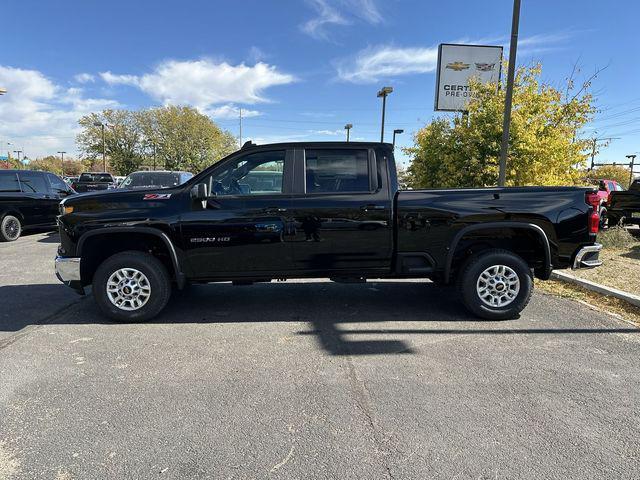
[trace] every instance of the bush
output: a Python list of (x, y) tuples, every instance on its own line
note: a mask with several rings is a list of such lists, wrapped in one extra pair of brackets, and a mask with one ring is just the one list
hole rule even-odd
[(604, 248), (615, 249), (623, 249), (628, 248), (635, 243), (635, 238), (623, 226), (615, 226), (601, 232), (598, 236), (598, 242), (602, 244)]

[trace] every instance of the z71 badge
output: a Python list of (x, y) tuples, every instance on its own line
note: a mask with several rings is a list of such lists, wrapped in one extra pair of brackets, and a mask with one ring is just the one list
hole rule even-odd
[(160, 200), (169, 199), (171, 196), (171, 194), (145, 194), (143, 198), (143, 200)]

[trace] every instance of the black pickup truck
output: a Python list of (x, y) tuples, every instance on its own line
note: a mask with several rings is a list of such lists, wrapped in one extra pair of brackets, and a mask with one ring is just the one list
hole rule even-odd
[(608, 203), (608, 208), (606, 212), (608, 219), (608, 226), (614, 226), (620, 224), (630, 225), (631, 224), (640, 224), (640, 180), (634, 180), (627, 191), (614, 191), (610, 193)]
[(80, 193), (105, 190), (117, 188), (117, 183), (114, 177), (110, 173), (90, 172), (85, 172), (80, 175), (77, 181), (72, 182), (72, 187), (76, 192)]
[(117, 320), (140, 321), (154, 317), (166, 306), (173, 285), (183, 289), (185, 284), (230, 281), (240, 284), (305, 277), (328, 277), (339, 282), (357, 282), (381, 278), (428, 278), (440, 284), (457, 284), (465, 307), (483, 319), (506, 319), (515, 317), (530, 301), (534, 276), (546, 280), (554, 268), (599, 266), (597, 195), (591, 189), (571, 187), (534, 187), (398, 191), (392, 145), (380, 143), (326, 142), (247, 145), (176, 188), (153, 190), (117, 190), (71, 197), (61, 202), (59, 222), (61, 242), (55, 264), (58, 279), (80, 292), (91, 283), (96, 302), (105, 314)]

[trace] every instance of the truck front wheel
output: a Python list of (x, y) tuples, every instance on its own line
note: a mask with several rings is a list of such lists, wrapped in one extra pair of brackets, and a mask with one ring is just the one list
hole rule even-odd
[(493, 249), (481, 253), (467, 262), (462, 269), (458, 278), (458, 285), (464, 305), (472, 313), (484, 319), (493, 320), (503, 320), (517, 318), (518, 314), (525, 308), (531, 297), (533, 289), (533, 279), (531, 270), (522, 258), (507, 250)]
[(166, 305), (171, 293), (171, 287), (170, 278), (165, 267), (158, 259), (147, 253), (136, 251), (126, 251), (114, 255), (106, 259), (97, 269), (94, 275), (92, 289), (95, 300), (102, 313), (116, 321), (137, 322), (149, 320), (159, 314)]

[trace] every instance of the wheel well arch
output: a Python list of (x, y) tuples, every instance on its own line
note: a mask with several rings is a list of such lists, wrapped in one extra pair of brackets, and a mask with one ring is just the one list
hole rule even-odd
[(24, 225), (25, 220), (23, 215), (19, 210), (8, 208), (10, 209), (2, 210), (0, 213), (0, 220), (2, 220), (5, 216), (10, 215), (15, 216), (20, 221), (21, 225)]
[(452, 242), (445, 261), (444, 274), (444, 281), (448, 283), (456, 270), (470, 254), (475, 254), (483, 250), (491, 248), (500, 248), (511, 251), (521, 256), (536, 273), (537, 278), (548, 279), (551, 273), (551, 249), (549, 240), (543, 229), (536, 224), (517, 222), (491, 222), (467, 226), (460, 230), (455, 236)]
[(182, 288), (185, 282), (185, 277), (181, 267), (181, 263), (172, 242), (165, 233), (155, 228), (112, 228), (92, 231), (85, 234), (80, 238), (77, 248), (77, 254), (81, 259), (81, 277), (83, 285), (91, 284), (95, 271), (102, 262), (116, 253), (134, 250), (149, 253), (161, 261), (174, 281)]

